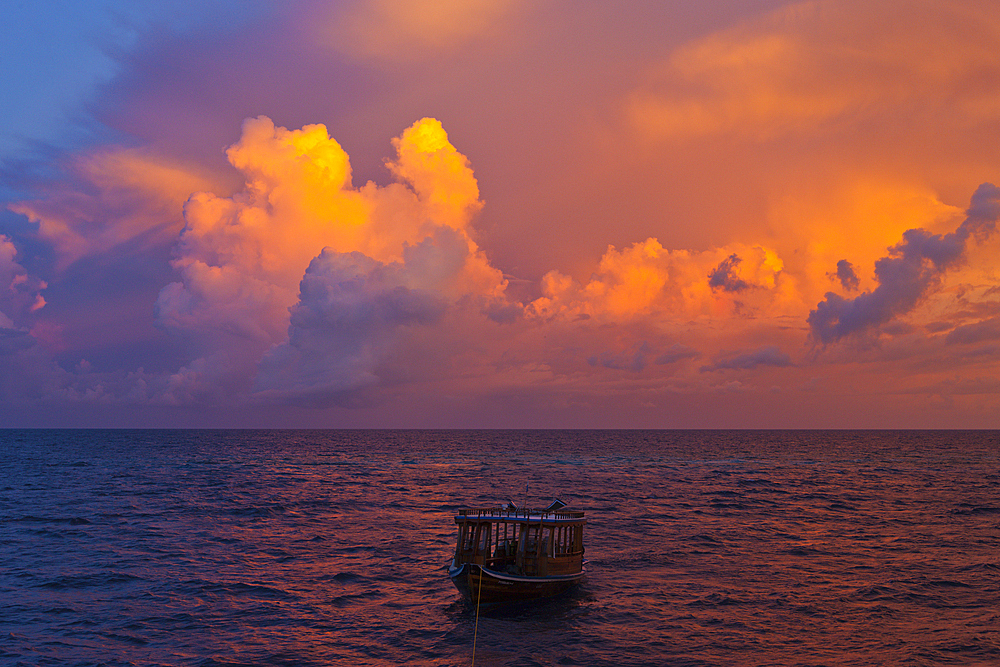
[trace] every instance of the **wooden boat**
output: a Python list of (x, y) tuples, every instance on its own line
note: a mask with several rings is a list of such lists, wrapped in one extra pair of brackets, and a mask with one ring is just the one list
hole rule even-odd
[(564, 511), (565, 504), (557, 501), (544, 510), (519, 509), (512, 504), (505, 507), (460, 509), (454, 519), (459, 529), (455, 556), (449, 568), (449, 575), (458, 589), (475, 603), (488, 603), (522, 601), (558, 595), (581, 581), (585, 575), (584, 562), (583, 529), (586, 522), (584, 511)]

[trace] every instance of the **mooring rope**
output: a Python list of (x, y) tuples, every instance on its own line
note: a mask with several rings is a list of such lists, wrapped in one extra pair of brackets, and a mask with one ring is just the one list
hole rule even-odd
[(475, 661), (476, 648), (478, 629), (479, 610), (481, 602), (481, 593), (482, 583), (484, 576), (484, 569), (481, 565), (479, 587), (477, 595), (476, 616), (473, 651), (472, 658), (472, 667), (474, 667)]

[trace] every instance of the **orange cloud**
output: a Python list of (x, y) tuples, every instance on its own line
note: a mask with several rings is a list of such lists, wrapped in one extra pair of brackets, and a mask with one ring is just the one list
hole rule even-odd
[[(772, 310), (795, 298), (794, 283), (782, 277), (783, 263), (774, 251), (764, 247), (735, 244), (709, 251), (667, 250), (655, 239), (651, 238), (619, 251), (611, 246), (601, 259), (594, 276), (584, 285), (557, 271), (550, 271), (542, 280), (542, 297), (529, 304), (532, 311), (542, 317), (596, 317), (613, 321), (624, 321), (637, 318), (667, 319), (732, 316), (736, 304)], [(724, 281), (713, 284), (713, 277), (724, 273), (732, 280), (728, 285)]]
[(476, 40), (481, 41), (495, 35), (499, 26), (503, 24), (520, 4), (520, 0), (363, 0), (337, 12), (320, 35), (322, 41), (330, 43), (352, 55), (389, 61), (421, 60), (438, 54), (451, 52)]
[(995, 57), (995, 45), (1000, 42), (1000, 20), (991, 2), (952, 3), (933, 0), (901, 3), (869, 3), (858, 1), (826, 0), (795, 3), (764, 17), (702, 39), (676, 50), (650, 77), (650, 82), (634, 92), (626, 108), (633, 125), (650, 138), (677, 139), (722, 132), (765, 138), (813, 130), (820, 125), (890, 114), (916, 103), (923, 118), (932, 110), (965, 117), (970, 124), (989, 120), (1000, 102), (996, 85), (1000, 80), (1000, 66)]
[(871, 267), (890, 245), (896, 243), (905, 230), (918, 227), (940, 232), (953, 228), (963, 208), (945, 203), (929, 189), (887, 178), (875, 179), (864, 175), (848, 175), (818, 183), (804, 183), (788, 190), (772, 202), (767, 213), (767, 220), (774, 229), (780, 230), (780, 235), (771, 241), (786, 259), (786, 271), (795, 277), (805, 303), (817, 301), (835, 284), (830, 276), (840, 260), (847, 260), (857, 269), (861, 288), (867, 287), (871, 281)]
[(244, 174), (246, 187), (229, 198), (202, 192), (191, 197), (184, 209), (185, 222), (174, 264), (183, 279), (163, 289), (157, 306), (161, 323), (194, 331), (207, 328), (235, 334), (269, 345), (286, 339), (289, 321), (288, 309), (298, 301), (300, 280), (312, 260), (325, 249), (338, 253), (359, 253), (381, 264), (399, 263), (438, 237), (441, 229), (449, 229), (462, 250), (444, 263), (424, 259), (422, 269), (413, 273), (407, 284), (414, 288), (432, 288), (456, 299), (467, 292), (497, 298), (507, 286), (501, 273), (494, 268), (465, 231), (481, 204), (476, 180), (466, 158), (454, 149), (439, 121), (427, 118), (417, 122), (393, 142), (398, 156), (387, 165), (399, 181), (382, 188), (370, 182), (358, 189), (352, 185), (349, 157), (322, 125), (310, 125), (295, 131), (276, 126), (265, 116), (244, 122), (242, 138), (227, 151), (230, 163)]

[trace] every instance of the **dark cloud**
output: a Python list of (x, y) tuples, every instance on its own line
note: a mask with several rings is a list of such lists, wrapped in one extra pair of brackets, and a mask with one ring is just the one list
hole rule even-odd
[(837, 262), (837, 271), (828, 275), (833, 279), (839, 280), (842, 286), (846, 290), (853, 291), (858, 289), (859, 285), (859, 279), (852, 264), (848, 260), (844, 259)]
[(28, 333), (9, 328), (0, 327), (0, 357), (11, 357), (25, 350), (32, 348), (36, 343), (35, 339)]
[(655, 347), (644, 341), (635, 345), (633, 349), (616, 352), (610, 351), (590, 356), (587, 360), (589, 365), (620, 370), (629, 370), (634, 372), (643, 371), (651, 362), (657, 365), (664, 365), (673, 364), (686, 359), (696, 359), (702, 354), (692, 347), (677, 343), (658, 353)]
[[(377, 370), (398, 328), (413, 325), (430, 325), (440, 322), (449, 304), (435, 291), (409, 287), (410, 277), (403, 263), (384, 264), (359, 252), (339, 253), (328, 248), (310, 263), (301, 283), (300, 301), (291, 310), (289, 341), (272, 349), (261, 362), (257, 383), (257, 396), (263, 400), (320, 405), (353, 405), (365, 403), (364, 395), (380, 382)], [(419, 264), (419, 245), (410, 259)], [(428, 245), (427, 251), (438, 250)]]
[(383, 264), (359, 252), (340, 253), (326, 249), (310, 265), (302, 281), (300, 302), (291, 309), (292, 334), (308, 331), (325, 331), (342, 339), (357, 336), (366, 337), (377, 329), (408, 324), (428, 324), (439, 320), (445, 306), (438, 297), (425, 291), (404, 286), (400, 264)]
[(624, 352), (616, 353), (608, 352), (588, 358), (588, 363), (592, 366), (601, 366), (612, 369), (621, 370), (627, 370), (635, 372), (642, 371), (647, 365), (647, 359), (651, 351), (651, 349), (647, 342), (641, 342), (633, 352)]
[(655, 359), (655, 363), (661, 365), (675, 363), (684, 359), (695, 359), (701, 356), (699, 352), (691, 347), (677, 343), (673, 345)]
[(954, 324), (950, 322), (939, 321), (937, 322), (931, 322), (924, 327), (926, 331), (932, 334), (944, 332), (953, 328)]
[(736, 272), (736, 268), (742, 260), (738, 255), (734, 253), (725, 259), (713, 270), (708, 274), (709, 284), (713, 289), (718, 288), (728, 292), (741, 292), (749, 288), (751, 285), (745, 281), (739, 278)]
[(483, 309), (483, 314), (493, 321), (499, 324), (509, 324), (520, 320), (524, 315), (524, 306), (519, 303), (512, 303), (499, 299), (493, 299)]
[(783, 352), (776, 346), (763, 346), (754, 351), (720, 356), (712, 364), (700, 367), (701, 372), (729, 369), (742, 370), (749, 370), (761, 366), (770, 366), (785, 367), (793, 365), (789, 355)]
[(947, 344), (968, 344), (1000, 339), (1000, 316), (971, 324), (960, 326), (951, 331), (945, 339)]
[(68, 374), (59, 367), (41, 347), (36, 339), (28, 332), (0, 327), (0, 406), (17, 406), (43, 402), (57, 402), (64, 397)]
[(889, 255), (878, 260), (874, 266), (879, 285), (874, 291), (867, 291), (850, 300), (829, 292), (807, 319), (814, 339), (824, 344), (834, 342), (846, 336), (873, 328), (913, 309), (939, 282), (944, 273), (964, 262), (967, 242), (971, 238), (981, 241), (995, 231), (997, 218), (1000, 214), (1000, 189), (989, 183), (983, 183), (974, 194), (965, 220), (955, 232), (943, 235), (931, 233), (923, 229), (912, 229), (905, 232), (902, 241), (889, 249)]

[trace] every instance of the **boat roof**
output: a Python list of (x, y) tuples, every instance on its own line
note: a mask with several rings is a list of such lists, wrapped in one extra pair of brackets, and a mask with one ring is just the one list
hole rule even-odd
[(563, 524), (569, 523), (578, 524), (586, 523), (585, 512), (581, 511), (563, 509), (551, 511), (523, 508), (498, 507), (475, 507), (459, 509), (455, 517), (455, 523), (474, 522), (481, 523), (486, 522)]

